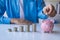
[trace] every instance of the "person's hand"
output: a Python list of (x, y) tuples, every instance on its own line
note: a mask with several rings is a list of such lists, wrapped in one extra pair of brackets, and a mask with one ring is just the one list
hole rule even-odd
[(32, 24), (32, 22), (25, 20), (21, 19), (17, 19), (13, 18), (12, 20), (11, 18), (11, 23), (14, 24)]
[(56, 15), (56, 11), (54, 6), (51, 4), (48, 5), (43, 8), (43, 12), (47, 15), (51, 17), (54, 17)]

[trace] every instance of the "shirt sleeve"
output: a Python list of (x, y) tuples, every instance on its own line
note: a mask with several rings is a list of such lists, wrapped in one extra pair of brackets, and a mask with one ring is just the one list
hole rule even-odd
[(38, 18), (43, 19), (47, 19), (48, 17), (48, 16), (44, 14), (43, 9), (45, 7), (45, 3), (44, 0), (39, 0), (38, 3)]
[(0, 24), (10, 24), (10, 20), (12, 19), (8, 18), (7, 18), (3, 16), (5, 11), (6, 11), (5, 2), (7, 0), (0, 0)]

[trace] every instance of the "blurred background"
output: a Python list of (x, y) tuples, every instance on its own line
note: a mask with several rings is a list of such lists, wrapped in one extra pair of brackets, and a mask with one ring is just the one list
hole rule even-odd
[[(48, 18), (56, 21), (56, 23), (60, 23), (60, 17), (59, 19), (60, 15), (60, 0), (44, 0), (46, 4), (46, 5), (51, 4), (53, 4), (54, 5), (57, 12), (57, 15), (56, 16), (51, 18), (51, 17)], [(6, 17), (8, 17), (6, 13), (6, 11), (4, 15)]]

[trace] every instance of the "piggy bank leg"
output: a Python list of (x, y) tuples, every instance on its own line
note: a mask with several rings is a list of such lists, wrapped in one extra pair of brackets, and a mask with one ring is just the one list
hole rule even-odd
[(44, 31), (44, 33), (49, 33), (49, 31)]
[(52, 31), (44, 31), (44, 33), (52, 33)]
[(52, 33), (52, 31), (49, 31), (49, 33)]

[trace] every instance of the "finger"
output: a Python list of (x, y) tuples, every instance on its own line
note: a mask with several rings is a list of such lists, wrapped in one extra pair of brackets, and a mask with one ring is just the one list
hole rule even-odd
[(57, 14), (55, 10), (50, 14), (48, 15), (51, 17), (53, 17)]
[(47, 7), (45, 7), (44, 6), (43, 11), (47, 16)]
[(48, 14), (50, 14), (53, 10), (53, 9), (52, 5), (50, 5), (48, 6), (49, 10)]
[(27, 24), (30, 24), (31, 26), (32, 22), (28, 21), (24, 22)]

